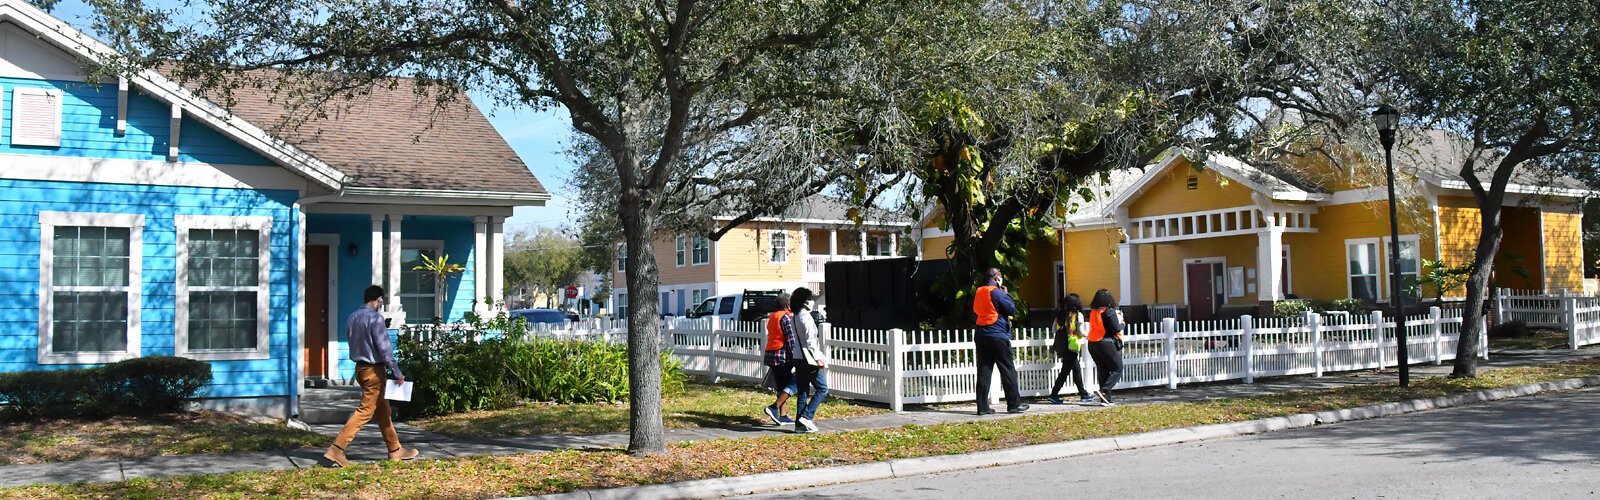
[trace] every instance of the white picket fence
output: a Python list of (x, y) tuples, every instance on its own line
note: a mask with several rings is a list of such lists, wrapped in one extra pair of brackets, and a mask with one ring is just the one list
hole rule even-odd
[[(1257, 377), (1298, 375), (1396, 366), (1397, 339), (1394, 320), (1376, 311), (1367, 316), (1310, 314), (1300, 317), (1178, 322), (1169, 318), (1157, 323), (1130, 324), (1124, 335), (1123, 371), (1118, 388), (1162, 386), (1230, 380), (1252, 381)], [(972, 330), (866, 330), (823, 326), (833, 363), (829, 365), (830, 391), (840, 396), (884, 403), (898, 411), (906, 404), (963, 402), (976, 400), (976, 363)], [(758, 383), (767, 369), (761, 363), (766, 336), (764, 324), (758, 322), (720, 323), (712, 319), (668, 321), (662, 339), (691, 374)], [(1025, 328), (1014, 331), (1012, 344), (1020, 391), (1025, 398), (1048, 395), (1062, 366), (1050, 349), (1054, 337), (1048, 328)], [(1461, 323), (1458, 311), (1449, 315), (1434, 307), (1429, 313), (1407, 317), (1405, 338), (1411, 363), (1439, 362), (1454, 359)], [(1082, 360), (1087, 388), (1094, 391), (1094, 363), (1085, 355)], [(989, 397), (1002, 397), (997, 376)], [(1479, 356), (1487, 356), (1486, 342), (1480, 342)], [(1071, 395), (1070, 381), (1063, 391)]]
[[(1236, 380), (1252, 383), (1256, 377), (1308, 375), (1396, 366), (1398, 339), (1394, 320), (1377, 311), (1364, 315), (1310, 313), (1293, 318), (1243, 318), (1219, 321), (1176, 321), (1170, 318), (1154, 323), (1129, 324), (1124, 334), (1123, 369), (1118, 389)], [(976, 400), (976, 365), (973, 330), (873, 330), (823, 326), (823, 337), (832, 358), (828, 374), (831, 393), (842, 397), (885, 403), (898, 412), (907, 404), (968, 402)], [(759, 383), (767, 370), (762, 361), (766, 339), (764, 322), (722, 322), (715, 318), (679, 319), (663, 320), (662, 341), (690, 374)], [(1012, 344), (1020, 392), (1025, 397), (1047, 396), (1062, 365), (1050, 348), (1054, 335), (1046, 328), (1024, 328), (1014, 331)], [(1444, 311), (1436, 307), (1427, 313), (1407, 317), (1405, 338), (1411, 363), (1438, 363), (1454, 359), (1462, 322), (1459, 309)], [(624, 321), (592, 321), (569, 328), (535, 332), (542, 337), (625, 343), (627, 332)], [(1591, 343), (1600, 342), (1600, 298), (1565, 302), (1579, 319), (1581, 337)], [(1088, 355), (1080, 356), (1087, 390), (1095, 390), (1095, 368)], [(991, 399), (1003, 397), (997, 375), (989, 392)], [(1487, 338), (1480, 337), (1478, 356), (1487, 357)], [(1069, 380), (1062, 392), (1075, 393)], [(427, 335), (415, 330), (409, 335)]]
[(1600, 344), (1600, 297), (1582, 296), (1564, 292), (1558, 295), (1550, 295), (1535, 291), (1500, 289), (1496, 295), (1497, 307), (1502, 321), (1521, 320), (1530, 326), (1558, 328), (1568, 332), (1569, 348), (1577, 349), (1587, 345)]

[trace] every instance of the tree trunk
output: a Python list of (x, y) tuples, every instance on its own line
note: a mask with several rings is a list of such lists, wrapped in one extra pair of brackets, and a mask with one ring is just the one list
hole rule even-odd
[(652, 244), (656, 224), (654, 210), (648, 207), (644, 197), (635, 192), (621, 195), (619, 215), (625, 242), (626, 268), (625, 273), (630, 304), (628, 318), (628, 358), (630, 393), (630, 438), (628, 453), (635, 455), (647, 455), (665, 453), (662, 405), (662, 386), (659, 308), (657, 300), (659, 277)]
[(1476, 364), (1480, 337), (1484, 324), (1485, 309), (1484, 303), (1490, 289), (1494, 257), (1497, 253), (1503, 232), (1500, 223), (1501, 199), (1495, 199), (1488, 203), (1480, 203), (1480, 221), (1482, 229), (1476, 249), (1472, 270), (1466, 284), (1467, 291), (1457, 351), (1451, 378), (1470, 378), (1476, 376)]

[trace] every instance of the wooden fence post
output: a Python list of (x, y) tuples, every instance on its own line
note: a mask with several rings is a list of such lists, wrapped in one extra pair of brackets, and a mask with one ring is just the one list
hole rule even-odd
[(716, 349), (720, 342), (720, 318), (714, 316), (710, 318), (710, 342), (707, 347), (708, 359), (708, 366), (709, 374), (712, 384), (719, 383), (720, 377)]
[(1176, 389), (1178, 384), (1177, 367), (1178, 363), (1176, 345), (1176, 335), (1175, 318), (1168, 318), (1161, 319), (1161, 329), (1164, 336), (1164, 345), (1167, 355), (1167, 385), (1169, 389)]
[(904, 331), (900, 329), (890, 329), (887, 341), (890, 395), (889, 402), (891, 410), (898, 413), (903, 411), (904, 389), (904, 373), (905, 369), (903, 353), (904, 339)]
[(1430, 331), (1433, 343), (1433, 361), (1436, 366), (1442, 364), (1443, 349), (1442, 346), (1442, 311), (1437, 305), (1429, 308), (1430, 322)]
[(1373, 326), (1376, 343), (1377, 369), (1382, 370), (1385, 366), (1385, 355), (1384, 348), (1385, 338), (1384, 317), (1382, 311), (1375, 310), (1370, 313), (1370, 321)]
[(1253, 383), (1253, 338), (1255, 330), (1253, 317), (1249, 315), (1244, 315), (1240, 318), (1242, 330), (1241, 333), (1244, 356), (1244, 382), (1247, 384)]
[(1306, 322), (1311, 330), (1313, 347), (1314, 377), (1323, 377), (1323, 335), (1321, 327), (1321, 315), (1312, 311), (1307, 311), (1307, 317)]

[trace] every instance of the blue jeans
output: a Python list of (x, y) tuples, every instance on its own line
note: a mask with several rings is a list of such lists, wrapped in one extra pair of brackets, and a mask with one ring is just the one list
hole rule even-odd
[(817, 410), (829, 391), (825, 369), (811, 365), (802, 363), (797, 365), (795, 372), (796, 383), (799, 391), (798, 395), (797, 408), (799, 418), (813, 419)]

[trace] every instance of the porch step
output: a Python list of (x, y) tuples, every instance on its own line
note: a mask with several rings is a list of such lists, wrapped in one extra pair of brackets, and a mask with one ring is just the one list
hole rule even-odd
[(345, 386), (331, 385), (323, 388), (308, 388), (302, 389), (300, 399), (302, 403), (313, 401), (334, 401), (359, 400), (361, 395), (361, 391), (360, 387), (354, 386)]

